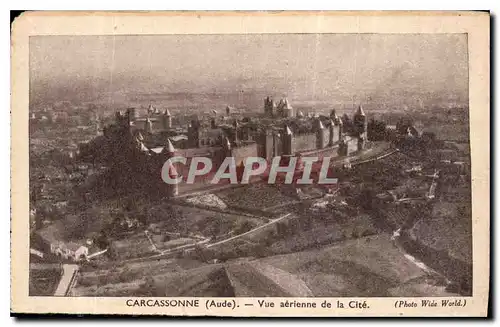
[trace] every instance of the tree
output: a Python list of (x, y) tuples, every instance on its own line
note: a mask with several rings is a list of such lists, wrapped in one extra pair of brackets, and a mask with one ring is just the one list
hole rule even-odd
[(68, 216), (65, 220), (66, 234), (68, 238), (83, 238), (88, 231), (90, 224), (89, 217), (84, 213), (79, 216), (73, 215)]
[(424, 150), (427, 152), (428, 149), (436, 146), (436, 137), (435, 133), (431, 132), (423, 132), (422, 135), (421, 139), (423, 143), (424, 147)]
[(253, 227), (253, 225), (247, 220), (245, 220), (242, 224), (237, 227), (235, 231), (237, 235), (238, 234), (241, 234), (251, 230)]
[(110, 244), (106, 231), (103, 230), (99, 235), (94, 241), (98, 248), (103, 249), (109, 248)]
[(375, 141), (379, 141), (386, 140), (387, 138), (386, 127), (386, 123), (382, 121), (374, 120), (376, 119), (371, 119), (369, 122), (367, 127), (368, 139)]
[(401, 117), (396, 124), (396, 130), (398, 134), (403, 135), (407, 133), (407, 130), (408, 128), (413, 126), (414, 124), (414, 122), (412, 118), (410, 117)]
[(221, 227), (223, 223), (223, 220), (219, 217), (215, 219), (209, 227), (208, 229), (208, 233), (214, 241), (215, 240), (216, 240), (218, 235), (220, 234)]
[(375, 196), (375, 193), (373, 189), (369, 188), (364, 188), (358, 198), (358, 202), (359, 202), (361, 207), (365, 210), (369, 210), (373, 209), (373, 200)]

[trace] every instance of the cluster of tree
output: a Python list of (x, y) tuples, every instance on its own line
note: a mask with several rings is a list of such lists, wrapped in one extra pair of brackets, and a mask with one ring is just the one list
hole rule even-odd
[(110, 236), (103, 230), (94, 240), (94, 242), (98, 248), (102, 249), (106, 249), (107, 248), (111, 245)]
[(372, 119), (368, 122), (367, 129), (368, 139), (372, 141), (383, 141), (388, 140), (388, 135), (386, 125), (386, 123), (382, 121), (374, 120), (376, 119)]
[(110, 159), (109, 157), (109, 153), (107, 141), (104, 136), (97, 136), (96, 138), (92, 139), (89, 143), (85, 143), (79, 144), (79, 153), (78, 160), (81, 162), (85, 162), (94, 164), (94, 165), (98, 163), (105, 162)]
[(369, 211), (373, 209), (374, 209), (374, 200), (376, 193), (372, 188), (368, 187), (363, 187), (360, 191), (360, 192), (353, 196), (351, 198), (350, 204), (356, 207), (360, 207), (364, 210)]
[(401, 135), (406, 135), (408, 128), (410, 128), (414, 126), (414, 120), (410, 117), (401, 117), (396, 124), (396, 132)]
[(238, 235), (249, 231), (254, 228), (254, 226), (250, 221), (246, 220), (239, 225), (235, 227), (234, 231), (235, 235)]

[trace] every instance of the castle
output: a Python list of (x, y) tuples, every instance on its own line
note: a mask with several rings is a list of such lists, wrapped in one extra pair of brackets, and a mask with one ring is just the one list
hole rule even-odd
[[(343, 120), (332, 110), (329, 116), (312, 117), (293, 116), (293, 108), (287, 99), (281, 99), (277, 105), (268, 96), (264, 101), (264, 120), (253, 121), (233, 119), (231, 123), (219, 123), (213, 118), (208, 122), (193, 118), (187, 127), (174, 126), (172, 116), (168, 109), (162, 112), (152, 106), (149, 107), (145, 115), (139, 115), (137, 109), (131, 108), (124, 113), (116, 112), (115, 123), (104, 128), (104, 137), (109, 147), (114, 148), (110, 153), (110, 160), (122, 170), (126, 170), (133, 174), (142, 174), (141, 180), (150, 187), (158, 187), (166, 196), (175, 197), (179, 192), (178, 185), (169, 185), (161, 181), (161, 168), (168, 158), (175, 155), (187, 158), (187, 164), (169, 173), (184, 176), (192, 158), (202, 156), (211, 158), (216, 170), (226, 157), (234, 157), (236, 165), (241, 165), (247, 157), (261, 157), (270, 161), (275, 156), (302, 155), (322, 157), (339, 157), (348, 156), (367, 147), (367, 118), (361, 105), (353, 115), (353, 125), (348, 134), (345, 130)], [(132, 167), (121, 167), (127, 165)]]
[(264, 100), (264, 108), (265, 114), (271, 117), (281, 117), (286, 118), (293, 117), (294, 115), (293, 107), (290, 104), (287, 98), (282, 99), (276, 104), (273, 99), (268, 96)]

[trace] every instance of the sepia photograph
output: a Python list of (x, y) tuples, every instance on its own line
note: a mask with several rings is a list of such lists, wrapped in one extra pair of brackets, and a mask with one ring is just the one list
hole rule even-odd
[(396, 308), (466, 306), (467, 299), (478, 293), (473, 284), (477, 253), (473, 249), (473, 171), (472, 167), (469, 34), (465, 32), (416, 33), (364, 32), (322, 32), (98, 34), (30, 35), (28, 39), (28, 149), (29, 217), (12, 217), (24, 221), (24, 232), (29, 238), (27, 297), (121, 298), (126, 307), (186, 307), (208, 298), (282, 298), (295, 308), (307, 307), (307, 298), (338, 298), (337, 308), (344, 298), (413, 298), (391, 305)]

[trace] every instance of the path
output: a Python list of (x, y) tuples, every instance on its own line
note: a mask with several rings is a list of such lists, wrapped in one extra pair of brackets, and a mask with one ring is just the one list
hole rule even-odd
[[(141, 262), (151, 260), (158, 260), (163, 258), (171, 254), (183, 249), (188, 250), (193, 249), (197, 246), (206, 244), (212, 239), (207, 238), (203, 240), (193, 244), (188, 244), (177, 247), (170, 249), (165, 250), (160, 253), (145, 257), (129, 259), (121, 261), (123, 263), (137, 262)], [(247, 235), (255, 232), (276, 223), (285, 219), (291, 216), (291, 212), (283, 216), (273, 220), (263, 225), (257, 227), (251, 230), (246, 232), (215, 243), (210, 244), (205, 247), (208, 248), (226, 243)]]
[(74, 264), (63, 264), (63, 273), (56, 290), (53, 296), (68, 296), (72, 288), (76, 282), (76, 277), (78, 273), (79, 269), (78, 265)]
[(259, 226), (251, 230), (246, 232), (229, 238), (218, 242), (207, 245), (207, 248), (209, 248), (220, 245), (225, 243), (236, 239), (242, 237), (269, 226), (270, 225), (274, 224), (284, 219), (289, 217), (292, 213), (288, 213), (281, 217), (273, 220), (265, 224)]

